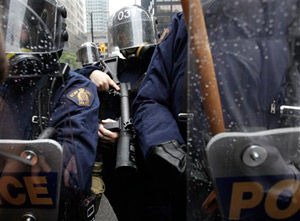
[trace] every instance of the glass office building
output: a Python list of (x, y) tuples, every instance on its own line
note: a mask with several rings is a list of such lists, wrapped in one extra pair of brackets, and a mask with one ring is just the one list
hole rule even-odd
[(181, 3), (180, 0), (141, 0), (141, 3), (142, 7), (149, 11), (152, 15), (156, 16), (158, 24), (158, 33), (162, 33), (164, 29), (168, 27), (174, 14), (178, 12), (182, 11)]
[(107, 22), (109, 14), (109, 0), (86, 0), (86, 8), (87, 14), (86, 12), (87, 28), (87, 32), (90, 32), (91, 28), (91, 17), (92, 15), (93, 25), (93, 29), (94, 31), (107, 32)]
[(58, 0), (58, 2), (66, 7), (68, 14), (67, 21), (66, 19), (68, 33), (69, 35), (69, 40), (66, 44), (65, 46), (65, 50), (73, 53), (76, 52), (79, 47), (82, 43), (86, 41), (86, 21), (85, 0)]

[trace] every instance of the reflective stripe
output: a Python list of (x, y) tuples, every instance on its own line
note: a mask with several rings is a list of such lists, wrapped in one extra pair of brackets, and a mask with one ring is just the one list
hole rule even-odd
[[(9, 60), (14, 56), (19, 53), (19, 52), (17, 53), (10, 53), (6, 54), (6, 58)], [(22, 53), (25, 52), (34, 52), (32, 50), (24, 48), (23, 47), (20, 51), (20, 54), (22, 51)]]

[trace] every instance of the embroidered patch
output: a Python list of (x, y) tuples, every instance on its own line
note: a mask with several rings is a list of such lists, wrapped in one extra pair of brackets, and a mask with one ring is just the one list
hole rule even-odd
[(159, 44), (165, 40), (169, 35), (171, 31), (170, 28), (165, 28), (158, 41), (158, 45)]
[(89, 107), (93, 103), (94, 97), (94, 95), (88, 90), (84, 88), (80, 88), (78, 89), (73, 90), (69, 93), (68, 93), (67, 97), (79, 106), (85, 106)]

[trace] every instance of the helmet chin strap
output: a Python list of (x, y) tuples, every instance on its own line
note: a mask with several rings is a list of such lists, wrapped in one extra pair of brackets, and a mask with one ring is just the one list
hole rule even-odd
[(140, 46), (138, 47), (137, 47), (133, 49), (130, 49), (133, 51), (125, 51), (126, 55), (125, 57), (128, 58), (126, 59), (137, 57), (135, 58), (140, 58), (143, 53), (143, 51), (145, 48), (145, 46)]
[(122, 55), (127, 59), (131, 58), (136, 57), (136, 50), (138, 49), (134, 48), (129, 49), (121, 50)]
[[(127, 59), (132, 58), (137, 58), (142, 59), (146, 58), (149, 53), (148, 54), (149, 50), (149, 49), (154, 48), (152, 45), (144, 45), (130, 49), (130, 51), (128, 50), (124, 50), (122, 53)], [(152, 53), (151, 54), (152, 56)]]
[(144, 46), (141, 46), (137, 48), (136, 53), (136, 57), (139, 57), (140, 55), (140, 53)]

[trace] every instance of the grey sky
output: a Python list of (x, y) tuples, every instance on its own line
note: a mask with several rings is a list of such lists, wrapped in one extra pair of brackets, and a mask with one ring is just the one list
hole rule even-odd
[(110, 15), (112, 14), (121, 8), (128, 5), (132, 5), (136, 3), (136, 4), (140, 5), (140, 0), (109, 0), (109, 7)]

